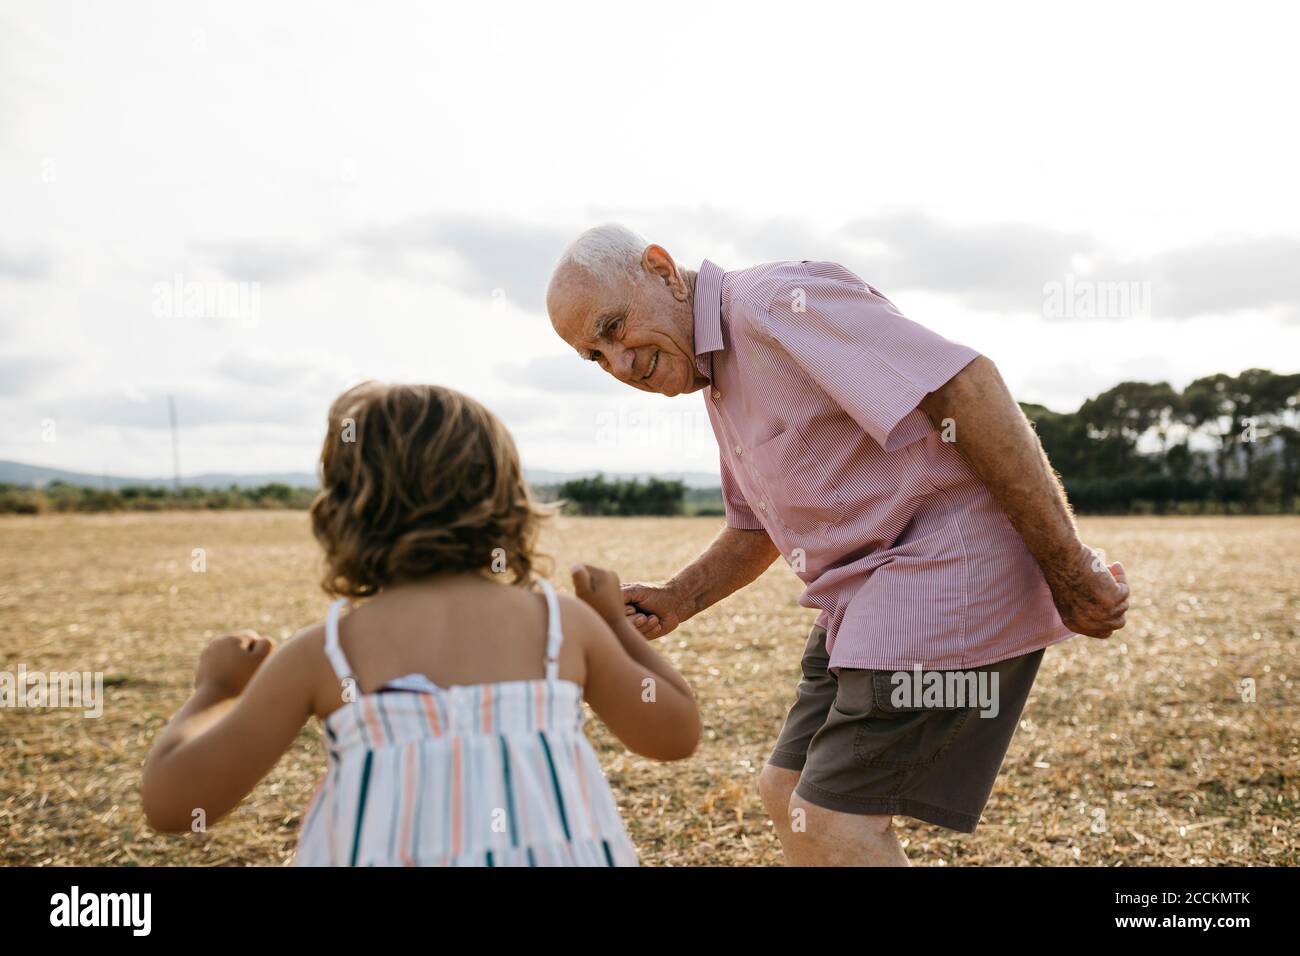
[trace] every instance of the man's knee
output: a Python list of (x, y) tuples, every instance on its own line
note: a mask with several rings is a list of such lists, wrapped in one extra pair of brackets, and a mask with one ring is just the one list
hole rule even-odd
[(814, 843), (827, 843), (832, 844), (848, 839), (880, 845), (890, 845), (896, 838), (893, 832), (893, 817), (889, 815), (852, 814), (831, 810), (808, 801), (796, 793), (791, 793), (788, 808), (792, 831)]
[(758, 791), (765, 807), (774, 819), (788, 811), (791, 799), (800, 776), (798, 772), (766, 763), (759, 775), (758, 782)]

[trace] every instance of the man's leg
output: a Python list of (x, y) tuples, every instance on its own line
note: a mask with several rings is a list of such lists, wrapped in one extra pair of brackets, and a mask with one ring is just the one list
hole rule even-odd
[(809, 634), (801, 662), (802, 678), (797, 688), (795, 701), (791, 707), (769, 760), (763, 767), (758, 780), (758, 790), (768, 815), (772, 819), (788, 860), (791, 850), (792, 820), (790, 803), (807, 757), (808, 748), (814, 736), (825, 722), (836, 695), (836, 679), (828, 670), (828, 656), (825, 646), (826, 631), (814, 625)]
[(895, 701), (891, 693), (896, 672), (840, 668), (835, 699), (824, 724), (810, 741), (790, 807), (793, 814), (787, 857), (794, 865), (903, 865), (907, 861), (891, 828), (891, 815), (904, 815), (963, 833), (975, 831), (1027, 699), (1044, 651), (1040, 650), (959, 675), (982, 677), (991, 697), (982, 706), (954, 698), (937, 707), (920, 702)]
[(759, 790), (765, 807), (775, 826), (787, 865), (798, 866), (909, 866), (908, 861), (893, 831), (891, 817), (839, 813), (810, 803), (793, 793), (800, 776), (799, 772), (767, 764), (759, 776)]
[(773, 822), (787, 860), (791, 851), (791, 801), (800, 775), (798, 771), (778, 767), (769, 763), (765, 765), (760, 773), (758, 784), (759, 793), (766, 811)]
[(795, 866), (910, 866), (909, 862), (894, 832), (891, 816), (863, 815), (833, 811), (808, 802), (795, 793), (788, 804), (792, 825), (789, 843), (783, 841), (787, 864)]

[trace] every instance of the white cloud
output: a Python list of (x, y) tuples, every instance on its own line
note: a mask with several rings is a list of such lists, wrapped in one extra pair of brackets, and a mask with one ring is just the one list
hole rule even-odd
[[(166, 475), (171, 455), (159, 396), (175, 395), (182, 413), (186, 469), (310, 470), (329, 399), (359, 378), (436, 380), (474, 393), (505, 417), (534, 468), (711, 469), (716, 456), (696, 397), (670, 401), (611, 387), (554, 337), (541, 310), (546, 273), (566, 241), (590, 223), (621, 218), (693, 266), (704, 255), (732, 268), (776, 258), (837, 258), (889, 294), (908, 315), (992, 354), (1022, 397), (1064, 407), (1125, 377), (1189, 379), (1256, 365), (1281, 367), (1300, 351), (1300, 198), (1291, 186), (1300, 158), (1300, 135), (1285, 117), (1297, 79), (1290, 25), (1247, 5), (1232, 12), (1251, 47), (1224, 45), (1219, 15), (1099, 3), (1077, 18), (1018, 3), (998, 15), (954, 3), (938, 12), (899, 5), (868, 11), (837, 4), (751, 4), (744, 13), (681, 2), (657, 12), (677, 33), (646, 29), (643, 9), (575, 4), (560, 28), (548, 8), (510, 1), (448, 8), (386, 3), (357, 14), (316, 4), (92, 6), (58, 1), (0, 12), (0, 202), (0, 456), (92, 470)], [(1042, 287), (1077, 270), (1096, 279), (1150, 283), (1152, 316), (1096, 321), (1046, 319)], [(257, 283), (258, 322), (155, 316), (151, 290), (180, 276), (186, 281)], [(52, 414), (67, 424), (56, 444), (41, 443), (39, 423)]]

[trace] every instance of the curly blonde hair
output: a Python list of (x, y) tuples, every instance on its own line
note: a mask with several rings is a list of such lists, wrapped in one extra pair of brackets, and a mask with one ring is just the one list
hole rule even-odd
[(546, 511), (535, 502), (523, 478), (514, 442), (504, 425), (479, 402), (455, 390), (434, 385), (407, 385), (366, 382), (343, 393), (331, 406), (320, 462), (321, 488), (310, 509), (313, 533), (325, 552), (324, 591), (335, 596), (362, 597), (394, 584), (450, 572), (511, 572), (513, 584), (530, 585), (537, 560), (536, 539)]

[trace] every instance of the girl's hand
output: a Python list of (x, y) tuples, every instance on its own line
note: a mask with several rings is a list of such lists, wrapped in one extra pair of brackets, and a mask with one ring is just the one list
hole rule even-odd
[(266, 659), (274, 647), (272, 642), (250, 630), (245, 630), (235, 634), (222, 636), (212, 641), (203, 652), (196, 669), (195, 688), (215, 691), (226, 697), (234, 697), (240, 695), (258, 668)]
[(621, 592), (619, 579), (616, 572), (585, 564), (572, 565), (571, 571), (576, 595), (600, 614), (612, 628), (625, 617), (624, 602)]

